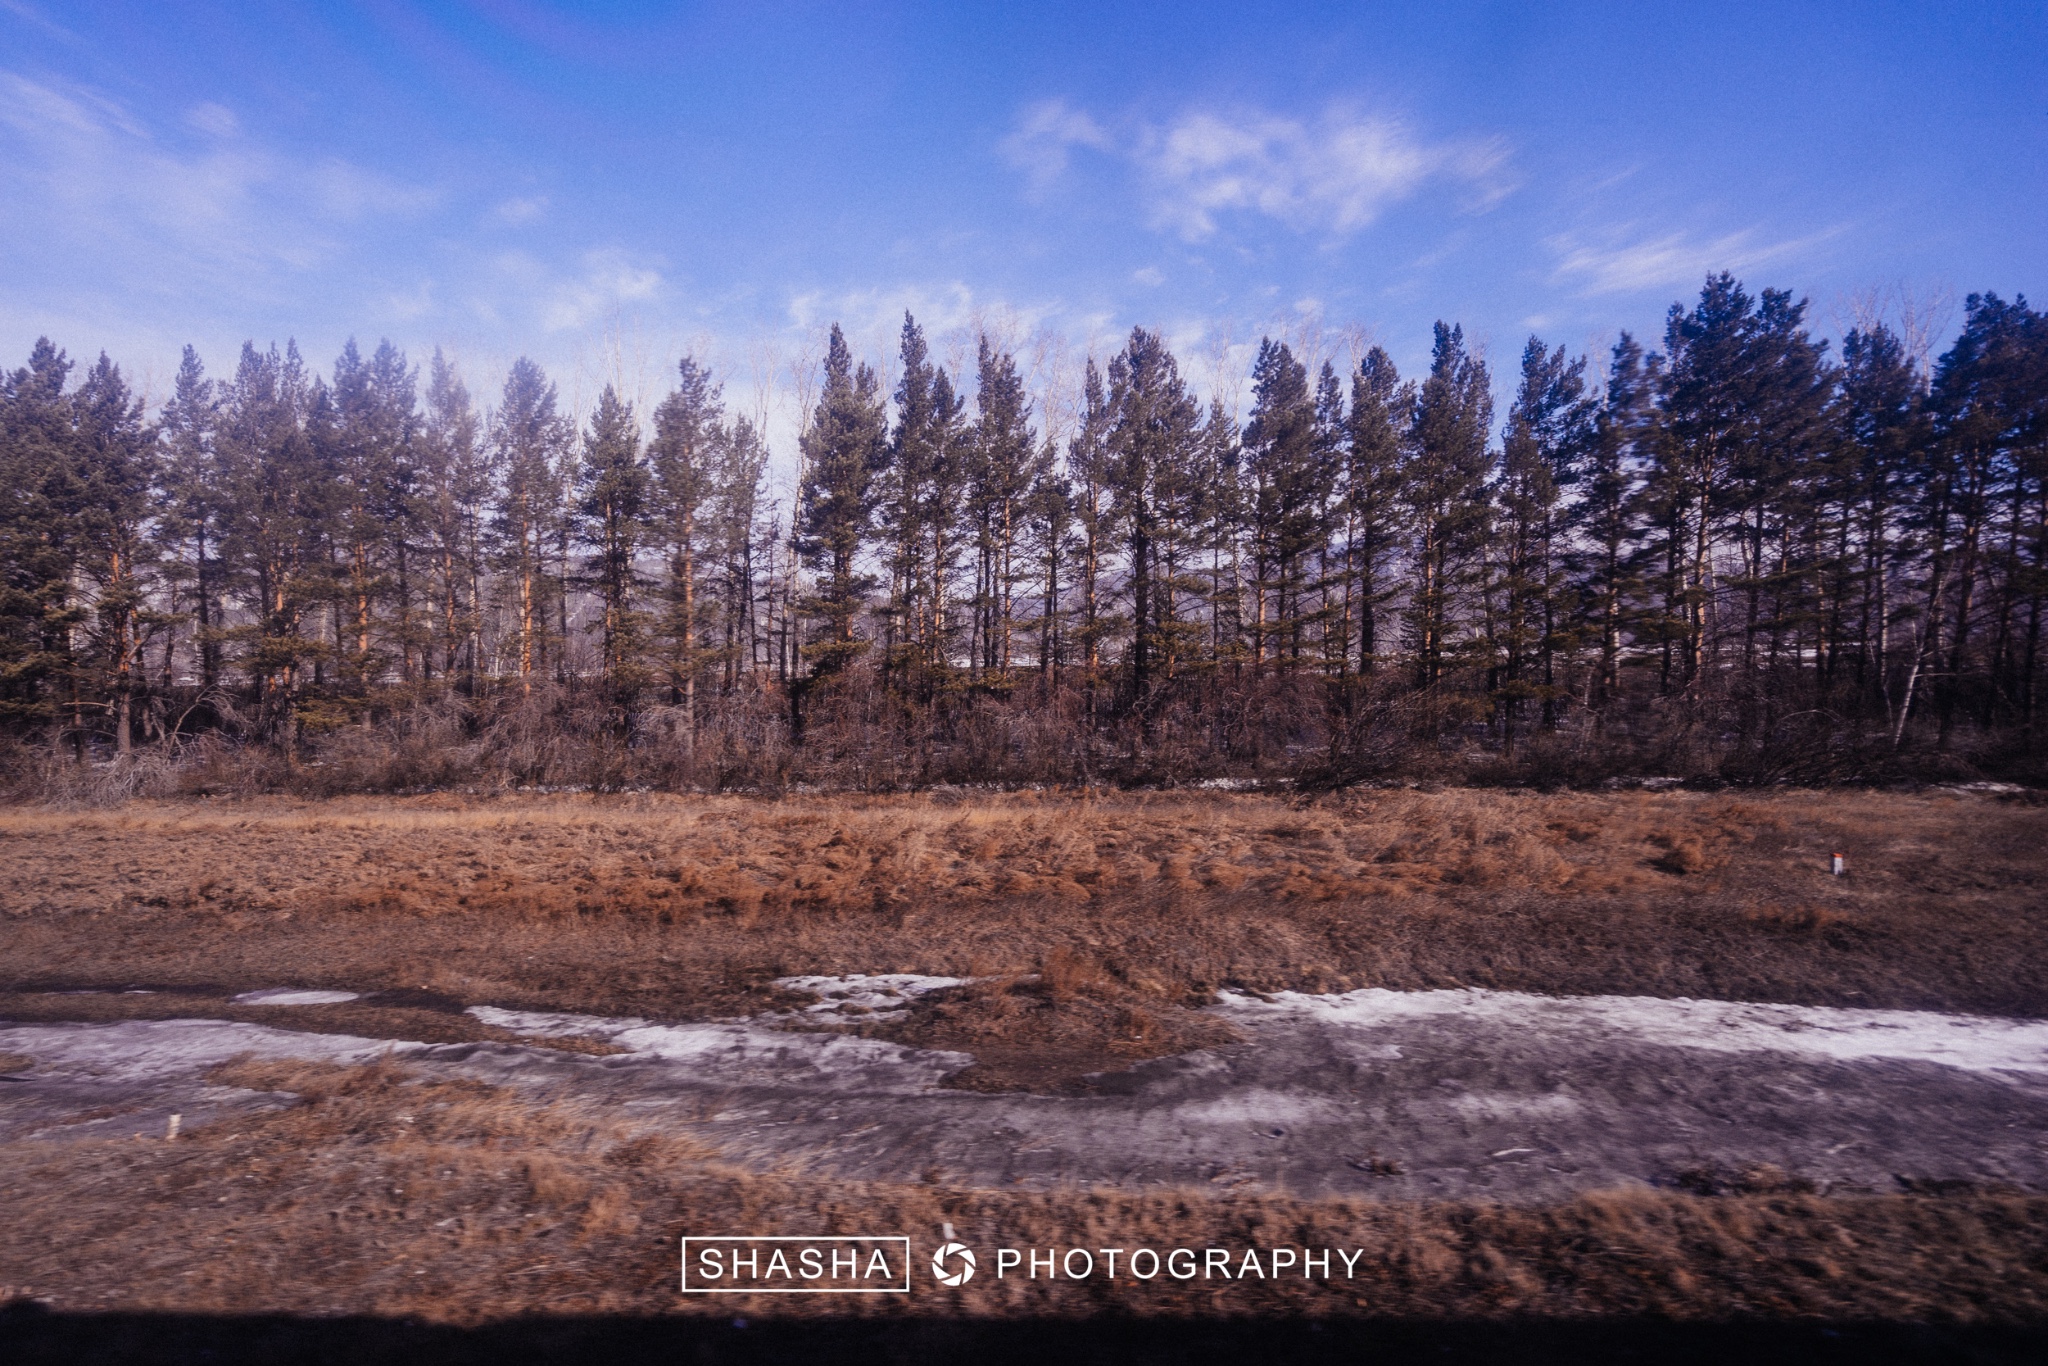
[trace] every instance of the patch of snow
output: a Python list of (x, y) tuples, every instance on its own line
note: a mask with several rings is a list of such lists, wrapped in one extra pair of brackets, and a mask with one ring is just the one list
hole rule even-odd
[(44, 1079), (72, 1077), (115, 1082), (142, 1082), (203, 1071), (242, 1054), (263, 1058), (293, 1058), (344, 1064), (367, 1063), (388, 1053), (402, 1056), (422, 1050), (428, 1045), (341, 1035), (309, 1034), (244, 1023), (210, 1020), (176, 1019), (92, 1024), (65, 1023), (0, 1025), (0, 1049), (33, 1056)]
[(486, 1006), (471, 1006), (465, 1012), (487, 1025), (530, 1036), (574, 1036), (609, 1040), (620, 1034), (649, 1026), (650, 1021), (636, 1017), (610, 1018), (568, 1013), (522, 1011)]
[[(837, 1083), (865, 1086), (881, 1091), (903, 1088), (920, 1090), (971, 1061), (966, 1055), (910, 1049), (897, 1044), (834, 1033), (791, 1032), (773, 1027), (774, 1020), (799, 1018), (789, 1013), (745, 1019), (660, 1025), (641, 1018), (611, 1018), (475, 1006), (466, 1012), (487, 1024), (530, 1036), (570, 1035), (603, 1039), (639, 1057), (689, 1063), (697, 1074), (720, 1068), (749, 1073), (809, 1068)], [(916, 979), (951, 986), (953, 979)]]
[(1266, 1002), (1244, 993), (1224, 992), (1221, 1007), (1252, 1022), (1261, 1017), (1289, 1016), (1366, 1027), (1442, 1017), (1497, 1024), (1517, 1030), (1549, 1033), (1581, 1031), (1661, 1046), (1728, 1053), (1775, 1052), (1836, 1061), (1891, 1059), (1928, 1062), (1971, 1072), (2048, 1073), (2048, 1022), (1928, 1012), (1615, 996), (1557, 997), (1479, 989), (1403, 992), (1372, 988), (1332, 996), (1279, 992)]
[(850, 974), (838, 976), (795, 976), (775, 979), (774, 985), (821, 998), (814, 1004), (803, 1008), (804, 1015), (829, 1015), (841, 1013), (844, 1007), (856, 1007), (855, 1014), (886, 1019), (898, 1017), (916, 997), (933, 991), (965, 984), (972, 979), (899, 973), (895, 974)]
[(242, 993), (232, 998), (236, 1003), (247, 1004), (304, 1006), (341, 1003), (358, 999), (359, 993), (335, 990), (281, 988), (272, 988)]
[(1173, 1109), (1173, 1122), (1180, 1126), (1235, 1126), (1270, 1127), (1276, 1124), (1303, 1126), (1313, 1123), (1341, 1123), (1350, 1115), (1338, 1099), (1291, 1090), (1256, 1085), (1236, 1089), (1222, 1095), (1179, 1104)]

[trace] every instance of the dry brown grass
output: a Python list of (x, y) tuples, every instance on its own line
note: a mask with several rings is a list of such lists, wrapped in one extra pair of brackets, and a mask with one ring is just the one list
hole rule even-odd
[[(1567, 993), (1620, 992), (2048, 1015), (2045, 809), (1974, 796), (1862, 793), (1537, 795), (1461, 790), (1362, 794), (1312, 801), (1220, 794), (847, 798), (451, 799), (142, 803), (109, 812), (0, 811), (0, 988), (154, 985), (217, 998), (249, 987), (294, 984), (388, 993), (381, 1027), (358, 1007), (291, 1011), (294, 1021), (355, 1018), (362, 1033), (470, 1026), (424, 1017), (474, 1003), (689, 1018), (756, 1009), (775, 998), (767, 979), (792, 972), (908, 971), (1039, 979), (1041, 998), (1101, 1021), (1092, 1048), (1113, 1053), (1119, 1029), (1173, 1046), (1192, 1025), (1176, 1012), (1221, 985), (1315, 990), (1470, 985)], [(1850, 876), (1828, 876), (1830, 853), (1848, 856)]]
[[(1977, 1193), (1823, 1198), (1768, 1184), (1717, 1197), (1642, 1190), (1594, 1194), (1550, 1208), (1373, 1203), (1163, 1192), (1029, 1193), (819, 1181), (797, 1174), (738, 1170), (695, 1142), (560, 1105), (536, 1108), (479, 1083), (415, 1081), (401, 1068), (245, 1062), (217, 1073), (220, 1082), (300, 1094), (305, 1104), (160, 1141), (0, 1145), (0, 1203), (9, 1213), (9, 1237), (0, 1243), (0, 1285), (66, 1309), (409, 1315), (461, 1322), (539, 1312), (856, 1314), (973, 1316), (1273, 1314), (1468, 1317), (1655, 1315), (1686, 1319), (1755, 1315), (1877, 1320), (2039, 1321), (2048, 1311), (2048, 1197)], [(775, 1297), (774, 1303), (684, 1298), (676, 1290), (677, 1237), (705, 1233), (908, 1233), (927, 1254), (944, 1222), (975, 1247), (1328, 1246), (1365, 1249), (1356, 1281), (1235, 1283), (978, 1279), (955, 1292), (920, 1276), (911, 1297)]]

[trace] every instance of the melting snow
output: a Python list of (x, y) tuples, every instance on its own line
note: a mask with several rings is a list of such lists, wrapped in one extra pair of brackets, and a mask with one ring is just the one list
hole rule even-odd
[(210, 1020), (178, 1019), (90, 1024), (65, 1023), (12, 1025), (0, 1030), (6, 1050), (26, 1053), (38, 1060), (38, 1075), (46, 1079), (73, 1076), (111, 1082), (144, 1082), (209, 1068), (242, 1054), (263, 1058), (296, 1058), (344, 1064), (367, 1063), (387, 1053), (405, 1055), (422, 1050), (427, 1045), (342, 1035), (308, 1034), (243, 1023)]
[(358, 999), (359, 993), (335, 990), (273, 988), (242, 993), (233, 998), (236, 1003), (248, 1004), (304, 1006), (340, 1003)]
[(636, 1017), (611, 1018), (476, 1006), (466, 1012), (484, 1023), (531, 1036), (571, 1035), (606, 1040), (632, 1054), (710, 1066), (737, 1068), (807, 1066), (851, 1080), (864, 1076), (875, 1090), (887, 1090), (897, 1085), (926, 1086), (970, 1061), (965, 1055), (915, 1050), (893, 1043), (832, 1033), (792, 1033), (763, 1022), (791, 1018), (788, 1014), (755, 1019), (659, 1025)]
[(964, 984), (971, 979), (900, 973), (896, 974), (851, 974), (840, 976), (798, 976), (775, 979), (774, 985), (819, 997), (819, 1002), (804, 1008), (805, 1015), (839, 1014), (845, 1007), (855, 1007), (854, 1014), (878, 1015), (885, 1020), (900, 1015), (915, 998), (932, 991)]
[(1269, 1002), (1235, 992), (1222, 995), (1224, 1008), (1253, 1022), (1262, 1016), (1291, 1016), (1359, 1026), (1387, 1025), (1447, 1016), (1547, 1033), (1580, 1030), (1662, 1046), (1724, 1052), (1777, 1052), (1840, 1061), (1894, 1059), (1930, 1062), (1967, 1071), (2048, 1073), (2048, 1022), (1925, 1012), (1615, 996), (1555, 997), (1477, 989), (1404, 992), (1368, 988), (1335, 996), (1279, 992)]

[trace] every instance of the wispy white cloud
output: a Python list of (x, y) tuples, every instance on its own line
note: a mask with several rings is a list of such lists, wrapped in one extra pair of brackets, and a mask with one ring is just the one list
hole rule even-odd
[(60, 86), (0, 70), (0, 197), (61, 227), (69, 238), (90, 240), (102, 253), (119, 246), (144, 273), (162, 274), (149, 264), (174, 256), (183, 275), (200, 263), (245, 274), (273, 267), (306, 268), (341, 250), (340, 228), (369, 216), (413, 216), (439, 203), (440, 193), (339, 159), (292, 156), (244, 136), (233, 110), (210, 102), (188, 110), (184, 122), (206, 136), (202, 146), (165, 139), (119, 104), (84, 86)]
[(654, 265), (616, 248), (600, 248), (583, 253), (580, 272), (571, 277), (554, 281), (545, 294), (541, 312), (542, 327), (551, 332), (588, 327), (626, 304), (653, 301), (664, 289), (664, 279)]
[(881, 363), (885, 371), (896, 350), (899, 331), (906, 313), (915, 318), (931, 340), (973, 327), (989, 306), (965, 283), (957, 279), (832, 292), (811, 291), (793, 296), (789, 302), (789, 320), (805, 333), (831, 323), (839, 323), (854, 349)]
[(76, 46), (83, 41), (78, 34), (43, 15), (36, 7), (21, 0), (0, 0), (0, 11), (13, 16), (48, 36)]
[(1702, 240), (1683, 232), (1631, 237), (1627, 231), (1591, 243), (1570, 234), (1552, 237), (1548, 244), (1558, 258), (1552, 277), (1554, 284), (1576, 284), (1584, 296), (1692, 286), (1715, 271), (1743, 271), (1798, 256), (1839, 234), (1840, 227), (1794, 239), (1768, 240), (1753, 227)]
[(383, 312), (392, 319), (408, 322), (434, 314), (437, 306), (435, 286), (433, 280), (422, 280), (410, 290), (395, 291), (387, 295), (383, 301)]
[(1261, 215), (1296, 229), (1345, 236), (1371, 225), (1387, 208), (1435, 184), (1454, 188), (1468, 213), (1489, 209), (1517, 186), (1503, 139), (1441, 141), (1429, 139), (1405, 122), (1335, 105), (1319, 119), (1306, 121), (1256, 109), (1190, 111), (1172, 122), (1116, 138), (1092, 115), (1057, 99), (1028, 106), (1002, 147), (1006, 159), (1026, 174), (1031, 194), (1040, 195), (1067, 171), (1074, 147), (1086, 147), (1116, 156), (1135, 170), (1152, 225), (1196, 242), (1215, 234), (1222, 219), (1233, 214)]
[(521, 225), (536, 220), (545, 214), (551, 201), (545, 196), (534, 196), (526, 197), (516, 196), (507, 199), (496, 205), (491, 213), (500, 222), (511, 225)]
[(240, 131), (240, 120), (232, 110), (216, 102), (203, 102), (186, 111), (186, 122), (197, 130), (218, 137), (232, 137)]
[(1068, 169), (1073, 148), (1082, 147), (1105, 151), (1113, 146), (1107, 133), (1091, 116), (1059, 99), (1048, 99), (1025, 108), (1014, 130), (1000, 145), (1001, 152), (1012, 165), (1025, 172), (1033, 195), (1044, 193)]
[(333, 218), (349, 221), (368, 216), (413, 216), (438, 204), (442, 196), (437, 189), (412, 184), (335, 158), (322, 158), (303, 172), (301, 181), (312, 204)]
[(1498, 139), (1473, 142), (1432, 142), (1401, 121), (1334, 109), (1314, 124), (1253, 110), (1230, 114), (1194, 112), (1146, 138), (1137, 155), (1151, 185), (1153, 223), (1196, 241), (1215, 233), (1220, 215), (1239, 212), (1258, 213), (1295, 228), (1344, 236), (1370, 225), (1388, 208), (1436, 182), (1458, 188), (1469, 211), (1486, 210), (1513, 190), (1507, 147)]

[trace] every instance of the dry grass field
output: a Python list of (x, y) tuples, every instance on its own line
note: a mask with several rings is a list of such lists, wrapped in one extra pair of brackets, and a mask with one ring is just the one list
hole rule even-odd
[[(0, 1016), (24, 1020), (184, 1013), (278, 1021), (276, 1010), (228, 1005), (236, 991), (281, 985), (351, 989), (366, 1001), (291, 1013), (300, 1027), (437, 1041), (495, 1037), (459, 1010), (472, 1003), (688, 1020), (755, 1011), (782, 998), (770, 979), (791, 974), (905, 971), (988, 978), (881, 1030), (894, 1038), (976, 1052), (984, 1065), (961, 1084), (1050, 1086), (1113, 1061), (1213, 1042), (1218, 1024), (1189, 1010), (1223, 985), (1262, 990), (1479, 986), (1553, 993), (1618, 993), (2048, 1016), (2048, 807), (1972, 794), (1826, 793), (1545, 795), (1450, 790), (1371, 793), (1308, 801), (1234, 794), (1009, 795), (852, 798), (369, 799), (139, 804), (108, 812), (0, 811)], [(92, 998), (54, 994), (89, 987), (152, 987), (157, 995)], [(1848, 876), (1829, 875), (1834, 852), (1848, 858)]]
[[(1823, 1197), (1779, 1189), (1772, 1173), (1752, 1173), (1749, 1190), (1716, 1197), (1645, 1191), (1593, 1195), (1552, 1207), (1318, 1201), (1173, 1192), (1023, 1192), (851, 1183), (735, 1168), (699, 1146), (565, 1106), (532, 1107), (486, 1085), (417, 1082), (401, 1068), (242, 1063), (219, 1070), (217, 1081), (301, 1095), (304, 1105), (163, 1141), (0, 1146), (0, 1193), (10, 1230), (0, 1249), (0, 1294), (45, 1296), (64, 1311), (365, 1313), (467, 1322), (526, 1313), (900, 1314), (1026, 1316), (1198, 1314), (1471, 1318), (1647, 1314), (1680, 1319), (1810, 1316), (1834, 1320), (2037, 1321), (2048, 1316), (2048, 1196), (2009, 1194)], [(917, 1296), (687, 1298), (676, 1291), (676, 1237), (689, 1233), (913, 1231), (927, 1246), (944, 1221), (980, 1247), (1291, 1246), (1366, 1248), (1354, 1279), (1194, 1282), (978, 1278), (969, 1292), (921, 1286)]]
[[(805, 973), (912, 972), (977, 977), (872, 1032), (978, 1056), (952, 1085), (1070, 1090), (1082, 1074), (1227, 1038), (1227, 1025), (1195, 1008), (1223, 985), (1262, 991), (1482, 986), (1551, 993), (1626, 993), (2048, 1016), (2048, 807), (1973, 793), (1551, 794), (1408, 790), (1305, 800), (1222, 794), (717, 798), (274, 800), (0, 812), (0, 1019), (205, 1016), (430, 1042), (504, 1037), (460, 1011), (474, 1004), (695, 1020), (790, 1003), (771, 978)], [(1058, 1245), (1312, 1241), (1371, 1248), (1359, 1281), (1235, 1287), (1226, 1304), (1196, 1287), (1027, 1281), (916, 1296), (919, 1313), (1771, 1317), (2039, 1322), (2048, 1317), (2048, 1197), (2018, 1192), (1819, 1196), (1766, 1171), (1737, 1176), (1722, 1195), (1638, 1190), (1537, 1207), (1151, 1191), (1022, 1191), (857, 1183), (737, 1166), (694, 1140), (636, 1129), (613, 1114), (410, 1076), (400, 1068), (238, 1063), (215, 1080), (302, 1096), (304, 1104), (152, 1141), (0, 1144), (0, 1295), (51, 1297), (62, 1308), (401, 1314), (463, 1322), (522, 1313), (691, 1311), (673, 1289), (679, 1233), (958, 1227), (969, 1242)], [(362, 1001), (289, 1010), (231, 1003), (235, 992), (281, 985), (357, 990)], [(796, 1300), (773, 1312), (895, 1313), (902, 1304)]]

